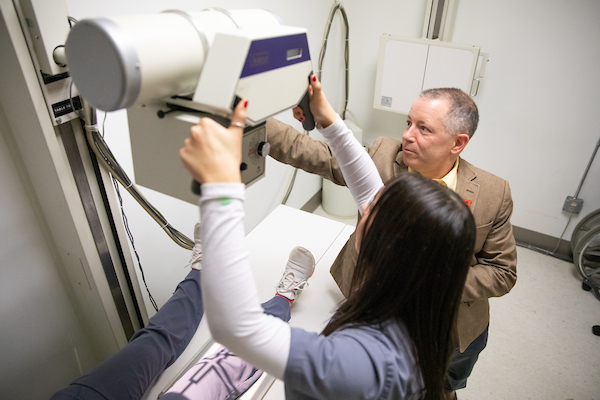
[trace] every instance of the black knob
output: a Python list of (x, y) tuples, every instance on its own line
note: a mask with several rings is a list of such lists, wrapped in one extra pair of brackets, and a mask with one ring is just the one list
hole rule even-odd
[(258, 146), (257, 151), (258, 155), (262, 156), (263, 157), (267, 157), (270, 151), (270, 144), (267, 142), (261, 142)]

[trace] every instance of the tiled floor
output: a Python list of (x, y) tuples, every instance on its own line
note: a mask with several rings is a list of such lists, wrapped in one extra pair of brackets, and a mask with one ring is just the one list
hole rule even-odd
[(518, 281), (512, 291), (504, 297), (491, 299), (491, 317), (488, 347), (481, 355), (466, 389), (458, 392), (460, 400), (493, 399), (552, 399), (561, 400), (600, 399), (600, 337), (592, 334), (592, 325), (600, 325), (600, 302), (592, 294), (581, 289), (581, 280), (573, 264), (523, 248), (518, 248)]
[[(482, 353), (465, 390), (458, 391), (458, 400), (600, 400), (600, 337), (593, 335), (591, 326), (600, 324), (600, 302), (592, 294), (581, 289), (581, 279), (573, 264), (523, 248), (518, 248), (518, 281), (512, 291), (503, 297), (490, 299), (491, 317), (488, 346)], [(353, 225), (357, 218), (340, 218), (329, 215), (319, 206), (314, 213)]]

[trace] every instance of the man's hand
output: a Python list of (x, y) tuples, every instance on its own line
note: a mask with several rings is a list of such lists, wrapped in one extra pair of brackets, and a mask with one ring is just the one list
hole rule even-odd
[[(321, 88), (321, 84), (315, 75), (311, 76), (309, 89), (310, 103), (310, 108), (316, 123), (324, 128), (332, 124), (337, 118), (337, 113), (333, 110)], [(303, 111), (300, 107), (295, 107), (293, 110), (293, 117), (302, 123), (305, 119)]]
[(243, 132), (247, 116), (247, 109), (248, 101), (242, 100), (235, 109), (231, 124), (228, 129), (209, 118), (204, 118), (196, 125), (191, 128), (190, 137), (185, 140), (185, 144), (180, 150), (180, 156), (183, 163), (194, 179), (201, 183), (220, 182), (241, 182), (240, 166), (242, 158), (242, 142)]

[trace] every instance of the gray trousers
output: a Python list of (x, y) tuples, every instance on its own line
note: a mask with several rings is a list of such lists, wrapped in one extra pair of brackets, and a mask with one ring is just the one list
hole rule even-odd
[[(101, 364), (91, 372), (77, 379), (65, 389), (56, 393), (50, 400), (97, 400), (113, 399), (117, 400), (140, 399), (159, 374), (172, 364), (186, 348), (196, 331), (204, 312), (201, 293), (201, 273), (197, 270), (192, 270), (178, 286), (173, 295), (149, 321), (148, 325), (137, 332), (126, 346)], [(265, 313), (278, 317), (287, 322), (291, 317), (291, 305), (286, 299), (276, 296), (262, 305)]]
[(486, 347), (488, 336), (488, 326), (467, 348), (462, 354), (457, 348), (451, 356), (446, 385), (447, 389), (453, 391), (464, 388), (466, 387), (467, 379), (470, 375), (481, 351)]

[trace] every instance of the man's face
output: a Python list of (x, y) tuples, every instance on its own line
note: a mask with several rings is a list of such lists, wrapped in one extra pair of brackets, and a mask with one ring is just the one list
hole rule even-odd
[(456, 135), (447, 134), (443, 121), (449, 109), (449, 101), (445, 99), (439, 99), (433, 100), (419, 97), (413, 104), (407, 118), (407, 126), (403, 136), (403, 162), (408, 166), (426, 177), (440, 179), (450, 171), (456, 159), (455, 146)]

